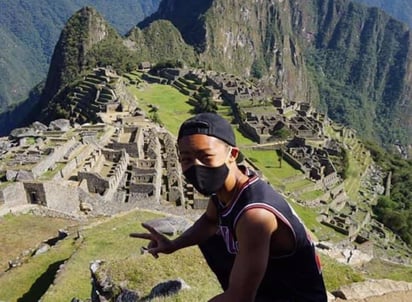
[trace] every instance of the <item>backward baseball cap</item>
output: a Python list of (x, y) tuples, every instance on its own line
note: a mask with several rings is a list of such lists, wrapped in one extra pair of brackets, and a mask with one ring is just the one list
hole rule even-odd
[(216, 113), (206, 112), (204, 113), (200, 113), (190, 118), (183, 122), (179, 130), (178, 136), (178, 140), (185, 136), (196, 134), (203, 134), (215, 137), (225, 142), (231, 146), (236, 146), (236, 142), (234, 132), (231, 126), (228, 121)]

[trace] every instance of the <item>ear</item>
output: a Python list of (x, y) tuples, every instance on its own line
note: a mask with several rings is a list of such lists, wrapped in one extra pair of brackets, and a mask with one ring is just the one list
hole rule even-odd
[(236, 160), (238, 157), (240, 152), (238, 147), (231, 147), (231, 154), (230, 152), (231, 157), (229, 158), (233, 161), (237, 161)]

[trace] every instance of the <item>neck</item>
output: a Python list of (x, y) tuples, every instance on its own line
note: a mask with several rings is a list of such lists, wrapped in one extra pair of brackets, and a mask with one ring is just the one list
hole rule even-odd
[(225, 184), (223, 188), (217, 192), (217, 195), (220, 201), (225, 205), (231, 202), (234, 197), (239, 191), (243, 184), (247, 182), (248, 178), (249, 177), (244, 174), (243, 174), (241, 170), (239, 170), (236, 166), (236, 171), (235, 169), (234, 173), (230, 173), (226, 180)]

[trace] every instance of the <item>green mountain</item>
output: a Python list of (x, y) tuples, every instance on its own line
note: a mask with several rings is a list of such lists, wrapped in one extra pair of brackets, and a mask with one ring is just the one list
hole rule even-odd
[(66, 0), (56, 1), (46, 0), (32, 1), (24, 0), (20, 1), (0, 0), (0, 7), (0, 94), (0, 113), (11, 108), (27, 98), (30, 90), (37, 84), (45, 79), (52, 54), (60, 33), (68, 19), (72, 14), (86, 4), (96, 6), (105, 17), (121, 34), (125, 34), (132, 26), (156, 9), (160, 0), (146, 0), (142, 1), (128, 0), (117, 1), (99, 0), (86, 1), (82, 0)]
[[(272, 3), (241, 0), (234, 3), (221, 0), (186, 1), (178, 0), (168, 0), (161, 3), (157, 12), (129, 32), (123, 40), (119, 36), (115, 38), (95, 39), (96, 31), (89, 25), (73, 29), (69, 22), (55, 51), (49, 74), (44, 101), (49, 102), (57, 92), (83, 71), (98, 65), (108, 64), (122, 72), (136, 67), (139, 62), (148, 61), (155, 63), (170, 61), (258, 78), (273, 90), (273, 94), (294, 102), (310, 102), (326, 112), (332, 119), (356, 128), (362, 137), (387, 146), (399, 145), (406, 146), (411, 145), (412, 131), (411, 49), (410, 30), (406, 25), (392, 18), (377, 8), (371, 8), (346, 0), (314, 0), (302, 2), (287, 1)], [(81, 20), (86, 15), (92, 20), (83, 24), (102, 24), (99, 19), (94, 20), (94, 14), (78, 14), (72, 18)]]
[(408, 0), (356, 0), (357, 2), (362, 3), (369, 6), (379, 7), (394, 17), (408, 24), (412, 29), (412, 2)]
[(230, 4), (224, 1), (177, 1), (163, 1), (154, 15), (139, 24), (143, 28), (161, 19), (170, 20), (180, 31), (186, 42), (196, 48), (204, 65), (213, 69), (248, 75), (266, 75), (267, 80), (275, 88), (275, 92), (289, 99), (310, 101), (327, 111), (330, 117), (357, 129), (363, 138), (373, 140), (387, 146), (394, 144), (410, 145), (412, 140), (411, 70), (411, 49), (410, 28), (376, 8), (370, 8), (345, 0), (317, 0), (300, 2), (286, 1), (279, 3), (255, 3), (251, 5), (248, 1), (239, 1)]

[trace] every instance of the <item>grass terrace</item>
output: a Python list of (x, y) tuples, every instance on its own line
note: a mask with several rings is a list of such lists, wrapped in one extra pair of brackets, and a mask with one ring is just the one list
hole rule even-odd
[(190, 112), (192, 110), (192, 106), (187, 103), (188, 97), (181, 93), (171, 86), (158, 84), (151, 84), (143, 89), (139, 89), (135, 87), (131, 86), (129, 88), (136, 97), (139, 104), (145, 112), (150, 113), (152, 109), (150, 105), (155, 105), (159, 108), (157, 112), (161, 122), (169, 131), (176, 135), (181, 123), (192, 115)]
[(314, 200), (324, 195), (324, 192), (320, 190), (315, 190), (311, 191), (308, 191), (303, 193), (299, 195), (299, 199), (303, 200), (304, 201), (309, 201)]
[(301, 171), (297, 170), (287, 163), (286, 161), (282, 160), (282, 167), (280, 168), (279, 160), (279, 156), (275, 150), (266, 150), (246, 149), (242, 149), (243, 154), (254, 164), (259, 167), (262, 172), (269, 182), (275, 186), (283, 188), (285, 186), (282, 181), (283, 179), (299, 175), (303, 173)]

